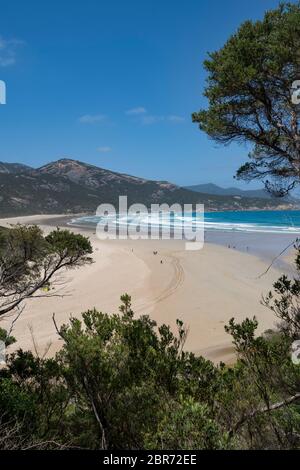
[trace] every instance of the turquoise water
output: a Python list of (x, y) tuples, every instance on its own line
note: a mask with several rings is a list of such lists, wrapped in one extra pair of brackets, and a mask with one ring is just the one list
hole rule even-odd
[(300, 233), (300, 211), (238, 211), (234, 212), (227, 212), (205, 213), (205, 229), (209, 230), (237, 231), (244, 232), (257, 232), (280, 233)]
[[(204, 214), (204, 225), (205, 231), (241, 232), (264, 233), (275, 233), (300, 234), (300, 211), (237, 211), (233, 212), (213, 212)], [(146, 226), (150, 224), (155, 227), (159, 224), (163, 226), (168, 224), (174, 227), (182, 225), (183, 220), (185, 224), (193, 224), (193, 226), (203, 223), (200, 217), (193, 218), (191, 214), (187, 214), (183, 217), (181, 215), (175, 215), (170, 224), (169, 218), (164, 216), (159, 220), (157, 214), (150, 216), (147, 214), (142, 214), (137, 217), (129, 216), (126, 214), (120, 214), (117, 219), (119, 225), (123, 225), (129, 222), (137, 222), (142, 226)], [(95, 216), (87, 216), (71, 220), (71, 224), (75, 225), (96, 226), (98, 222), (103, 221), (103, 217)], [(111, 221), (111, 215), (105, 219)]]

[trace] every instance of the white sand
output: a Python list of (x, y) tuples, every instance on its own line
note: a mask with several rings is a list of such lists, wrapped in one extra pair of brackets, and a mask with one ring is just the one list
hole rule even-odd
[[(261, 295), (269, 291), (273, 283), (280, 275), (274, 268), (259, 280), (258, 276), (266, 270), (266, 263), (254, 256), (212, 244), (205, 244), (204, 249), (200, 251), (185, 251), (183, 242), (174, 240), (162, 241), (147, 240), (141, 241), (99, 241), (91, 230), (71, 229), (85, 234), (91, 238), (94, 247), (93, 264), (65, 273), (63, 291), (57, 289), (52, 292), (65, 295), (61, 297), (40, 298), (27, 301), (25, 310), (15, 324), (13, 333), (17, 340), (16, 346), (26, 349), (34, 349), (33, 336), (36, 349), (43, 354), (51, 342), (48, 355), (54, 354), (61, 345), (53, 324), (52, 317), (54, 311), (58, 325), (68, 321), (70, 315), (79, 317), (81, 312), (94, 307), (110, 313), (118, 311), (120, 295), (126, 292), (132, 296), (134, 311), (138, 314), (148, 314), (160, 324), (167, 323), (174, 328), (177, 317), (189, 327), (189, 333), (186, 348), (216, 361), (222, 360), (229, 363), (233, 358), (231, 340), (224, 330), (224, 326), (232, 316), (240, 322), (243, 318), (257, 316), (261, 331), (274, 326), (274, 315), (260, 304)], [(50, 216), (39, 216), (26, 217), (0, 220), (0, 225), (7, 225), (11, 223), (33, 223), (37, 220), (46, 233), (53, 228), (46, 225)], [(9, 327), (12, 317), (1, 320), (1, 327)], [(156, 250), (158, 255), (152, 254)]]

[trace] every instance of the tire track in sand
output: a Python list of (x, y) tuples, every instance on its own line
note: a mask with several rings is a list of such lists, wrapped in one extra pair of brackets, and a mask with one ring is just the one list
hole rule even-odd
[(178, 289), (183, 283), (185, 278), (184, 271), (179, 259), (176, 255), (172, 254), (165, 256), (171, 260), (171, 264), (173, 268), (174, 272), (171, 280), (165, 289), (159, 294), (153, 298), (149, 299), (149, 301), (145, 301), (136, 308), (135, 307), (135, 311), (139, 314), (141, 310), (144, 310), (153, 307), (159, 303), (163, 301), (175, 293)]

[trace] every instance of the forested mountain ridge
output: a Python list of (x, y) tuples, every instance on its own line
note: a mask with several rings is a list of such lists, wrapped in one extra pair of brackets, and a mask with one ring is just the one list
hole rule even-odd
[(166, 181), (155, 181), (115, 172), (75, 160), (65, 158), (47, 164), (36, 169), (21, 164), (7, 163), (0, 162), (0, 216), (55, 213), (93, 213), (100, 203), (110, 203), (117, 206), (119, 196), (128, 195), (128, 204), (137, 203), (142, 203), (149, 207), (154, 203), (204, 204), (206, 209), (211, 211), (275, 209), (282, 208), (295, 208), (295, 204), (277, 199), (247, 198), (238, 196), (214, 195), (196, 192), (176, 185)]

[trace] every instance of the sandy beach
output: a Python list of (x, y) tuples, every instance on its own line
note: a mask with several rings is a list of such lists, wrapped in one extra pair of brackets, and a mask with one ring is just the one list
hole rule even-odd
[[(113, 240), (101, 241), (97, 239), (94, 231), (83, 228), (72, 227), (73, 231), (82, 233), (90, 237), (94, 249), (92, 265), (64, 273), (63, 284), (55, 293), (55, 297), (31, 299), (26, 302), (26, 306), (22, 314), (15, 324), (13, 333), (18, 342), (12, 348), (19, 348), (35, 350), (40, 354), (53, 355), (60, 348), (61, 342), (56, 333), (52, 318), (54, 312), (58, 325), (68, 322), (70, 315), (80, 317), (82, 312), (93, 307), (109, 313), (117, 312), (120, 301), (120, 294), (127, 293), (131, 295), (135, 315), (147, 314), (159, 324), (166, 323), (175, 328), (176, 319), (181, 319), (190, 328), (185, 348), (217, 362), (221, 360), (228, 363), (234, 360), (231, 339), (224, 330), (224, 326), (233, 316), (238, 321), (255, 315), (259, 321), (259, 332), (273, 327), (276, 320), (271, 312), (260, 304), (261, 296), (269, 291), (274, 281), (279, 277), (280, 272), (274, 266), (264, 276), (258, 277), (268, 268), (268, 262), (254, 255), (211, 243), (206, 243), (201, 251), (185, 251), (184, 242), (175, 240)], [(64, 226), (66, 216), (37, 215), (0, 220), (0, 225), (5, 226), (16, 223), (39, 224), (46, 234), (53, 229), (53, 225)], [(1, 327), (8, 328), (14, 318), (10, 316), (1, 321)]]

